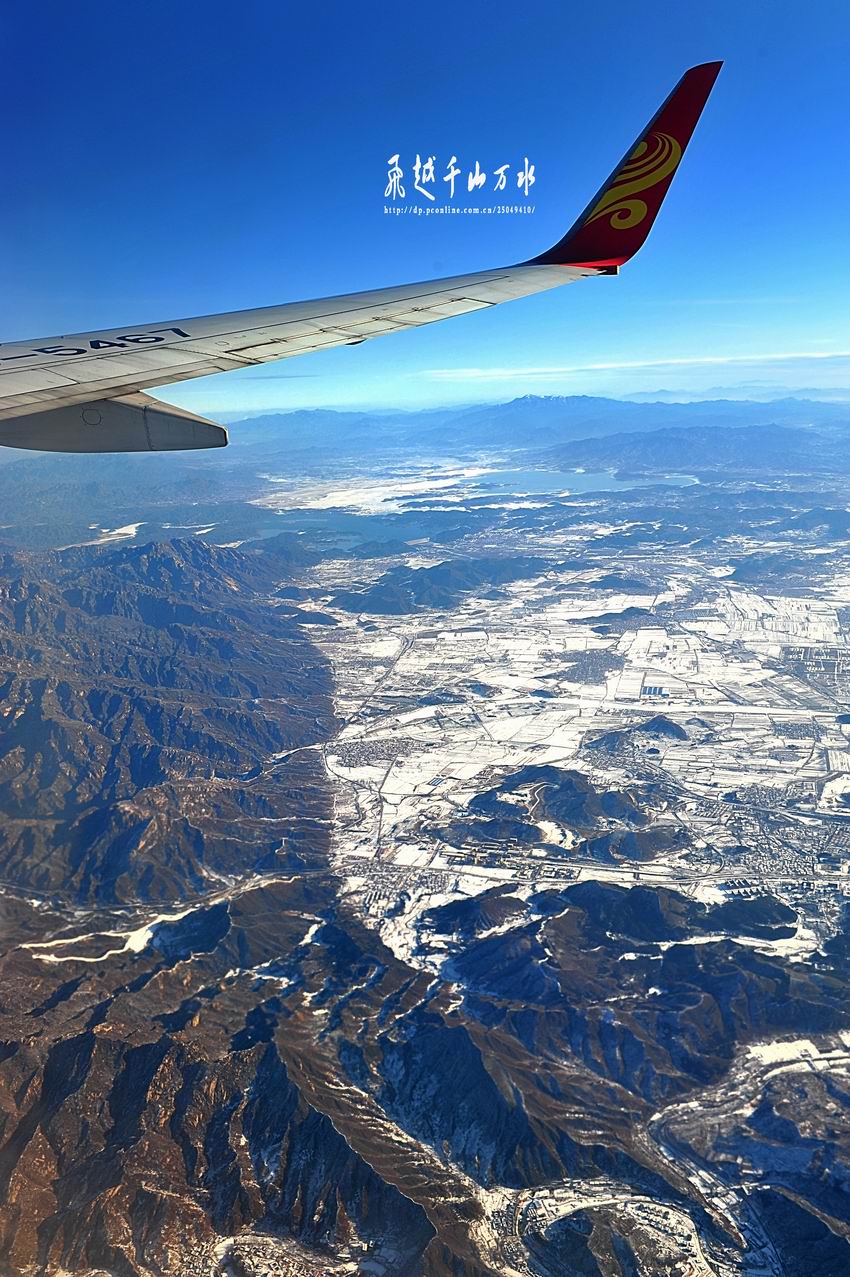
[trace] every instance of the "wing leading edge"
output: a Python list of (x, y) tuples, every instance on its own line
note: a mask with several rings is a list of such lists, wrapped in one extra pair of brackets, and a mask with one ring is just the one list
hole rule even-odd
[(139, 393), (145, 389), (345, 345), (464, 314), (600, 274), (612, 274), (640, 248), (648, 234), (722, 64), (710, 63), (688, 70), (569, 232), (549, 252), (514, 266), (398, 287), (240, 312), (0, 345), (0, 445), (55, 451), (135, 451), (222, 446), (228, 440), (221, 427)]

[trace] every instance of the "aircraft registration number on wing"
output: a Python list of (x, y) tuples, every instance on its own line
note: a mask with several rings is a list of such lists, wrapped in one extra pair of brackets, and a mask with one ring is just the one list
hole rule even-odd
[(72, 346), (59, 344), (47, 345), (12, 355), (0, 356), (0, 362), (28, 358), (35, 355), (62, 356), (78, 356), (107, 349), (124, 348), (135, 345), (150, 345), (159, 343), (165, 340), (168, 334), (172, 334), (186, 339), (191, 335), (179, 327), (170, 327), (151, 330), (139, 333), (120, 334), (110, 338), (96, 337), (86, 341), (85, 345)]

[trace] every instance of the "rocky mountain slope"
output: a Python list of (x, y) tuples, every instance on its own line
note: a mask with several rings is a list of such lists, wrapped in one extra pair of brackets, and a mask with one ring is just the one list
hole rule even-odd
[[(826, 1080), (770, 1073), (774, 1039), (805, 1038), (817, 1053), (848, 1050), (848, 943), (844, 931), (805, 965), (786, 949), (797, 915), (769, 894), (716, 906), (661, 888), (585, 881), (558, 891), (498, 887), (424, 911), (409, 961), (393, 952), (353, 908), (327, 857), (335, 799), (320, 751), (339, 729), (331, 704), (332, 673), (298, 607), (281, 597), (291, 566), (278, 547), (226, 550), (193, 539), (135, 547), (6, 554), (0, 565), (0, 871), (3, 926), (0, 962), (0, 1271), (5, 1277), (59, 1274), (172, 1275), (327, 1271), (414, 1277), (679, 1274), (683, 1237), (721, 1273), (743, 1273), (756, 1250), (799, 1272), (809, 1246), (828, 1275), (847, 1253), (850, 1152), (845, 1098)], [(457, 817), (467, 834), (508, 819), (568, 824), (604, 864), (672, 846), (664, 800), (643, 788), (600, 790), (577, 773), (549, 767), (512, 772)], [(729, 1208), (730, 1188), (746, 1188), (747, 1212)], [(658, 715), (646, 740), (671, 730)]]

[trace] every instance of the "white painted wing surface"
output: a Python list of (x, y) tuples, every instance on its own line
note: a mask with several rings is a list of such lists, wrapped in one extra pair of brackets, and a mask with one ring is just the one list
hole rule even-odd
[[(15, 446), (56, 447), (66, 438), (68, 450), (126, 450), (131, 436), (110, 445), (107, 435), (113, 417), (102, 401), (116, 400), (144, 389), (301, 355), (427, 324), (549, 289), (598, 272), (593, 269), (558, 266), (519, 266), (393, 288), (199, 318), (166, 320), (149, 324), (0, 345), (0, 442)], [(47, 413), (80, 405), (89, 412), (64, 417), (63, 429), (57, 433), (58, 420), (46, 421)], [(137, 444), (145, 450), (152, 446), (140, 432)]]

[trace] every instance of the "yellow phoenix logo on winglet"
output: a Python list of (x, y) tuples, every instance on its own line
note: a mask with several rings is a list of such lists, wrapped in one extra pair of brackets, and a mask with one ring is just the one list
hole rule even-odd
[(656, 185), (674, 172), (681, 158), (682, 148), (675, 138), (666, 133), (654, 132), (638, 144), (620, 171), (616, 184), (605, 192), (585, 221), (590, 222), (606, 216), (612, 229), (629, 229), (639, 224), (647, 216), (648, 208), (644, 200), (634, 197)]

